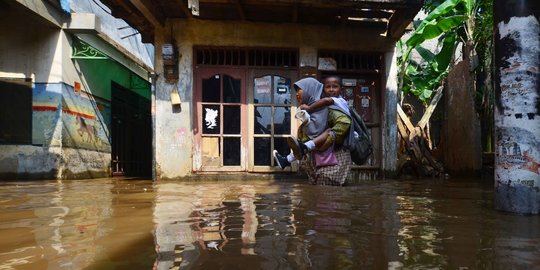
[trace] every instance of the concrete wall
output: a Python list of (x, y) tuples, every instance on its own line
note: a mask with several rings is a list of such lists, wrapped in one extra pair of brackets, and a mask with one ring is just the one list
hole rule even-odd
[(34, 16), (29, 16), (28, 13), (14, 5), (9, 5), (0, 9), (0, 49), (0, 77), (17, 78), (31, 78), (35, 82), (60, 82), (62, 78), (61, 61), (62, 63), (62, 54), (59, 37), (60, 35), (59, 27), (52, 27)]
[[(113, 60), (86, 60), (79, 62), (71, 58), (72, 36), (61, 29), (62, 21), (69, 19), (41, 1), (27, 1), (21, 4), (12, 2), (1, 7), (0, 12), (0, 51), (5, 52), (0, 55), (0, 78), (30, 78), (32, 82), (32, 145), (0, 145), (0, 179), (27, 178), (87, 178), (104, 177), (110, 175), (111, 151), (109, 127), (110, 123), (110, 103), (98, 103), (93, 96), (98, 96), (110, 101), (111, 81), (114, 80), (129, 89), (132, 83), (130, 71)], [(147, 55), (144, 61), (149, 62), (148, 52), (139, 40), (139, 47), (131, 50)], [(81, 82), (82, 88), (80, 92), (74, 90), (74, 82)], [(110, 71), (106, 76), (97, 76), (100, 70)], [(146, 97), (150, 99), (148, 82), (146, 82)], [(91, 64), (83, 61), (99, 61)]]
[[(277, 24), (238, 22), (183, 20), (169, 21), (163, 32), (157, 32), (155, 40), (156, 52), (155, 70), (158, 75), (156, 84), (154, 109), (155, 121), (155, 152), (157, 177), (163, 179), (180, 178), (191, 174), (193, 164), (198, 164), (199, 160), (196, 155), (192, 160), (191, 154), (193, 150), (192, 96), (193, 90), (193, 45), (229, 46), (252, 47), (277, 47), (300, 48), (300, 66), (317, 66), (317, 49), (326, 49), (365, 51), (386, 53), (393, 50), (395, 42), (390, 39), (373, 32), (356, 30), (340, 27), (300, 25), (292, 24)], [(170, 101), (170, 93), (175, 85), (166, 83), (163, 77), (163, 67), (161, 55), (161, 47), (163, 43), (171, 43), (174, 37), (181, 56), (179, 63), (179, 78), (178, 87), (182, 102), (181, 111), (173, 111)], [(395, 124), (395, 119), (385, 124)], [(388, 77), (383, 75), (384, 85)], [(385, 72), (390, 77), (393, 73)], [(172, 38), (169, 32), (173, 29)], [(393, 58), (391, 54), (386, 57)]]
[(150, 44), (143, 44), (140, 35), (132, 35), (138, 31), (130, 27), (124, 20), (118, 19), (112, 16), (110, 9), (103, 4), (98, 4), (100, 1), (86, 0), (79, 0), (75, 1), (70, 1), (70, 7), (74, 13), (88, 13), (95, 14), (98, 19), (99, 17), (100, 27), (100, 31), (105, 35), (137, 57), (142, 62), (149, 66), (153, 66), (153, 46)]

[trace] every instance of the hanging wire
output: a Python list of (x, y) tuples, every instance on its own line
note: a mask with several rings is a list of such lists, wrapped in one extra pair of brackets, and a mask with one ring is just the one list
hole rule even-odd
[(138, 32), (140, 31), (137, 31), (134, 33), (120, 38), (123, 39), (127, 38), (133, 36), (134, 36), (140, 33)]
[(92, 0), (97, 6), (110, 15), (112, 15), (110, 11), (103, 7), (101, 3), (97, 3), (99, 2), (95, 0)]

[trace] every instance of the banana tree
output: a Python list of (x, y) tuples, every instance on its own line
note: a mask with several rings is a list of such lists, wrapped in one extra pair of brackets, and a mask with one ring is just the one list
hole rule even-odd
[[(401, 52), (401, 57), (397, 60), (400, 67), (400, 74), (399, 87), (402, 95), (410, 93), (418, 97), (422, 102), (426, 103), (431, 98), (434, 89), (437, 89), (447, 75), (457, 46), (460, 42), (468, 42), (473, 39), (474, 20), (474, 16), (478, 9), (475, 0), (446, 0), (431, 11), (427, 16), (415, 29), (407, 40), (398, 42), (398, 48)], [(427, 50), (422, 45), (427, 41), (438, 37), (440, 50), (436, 53)], [(421, 57), (421, 61), (417, 62), (412, 59), (411, 55), (414, 50)]]

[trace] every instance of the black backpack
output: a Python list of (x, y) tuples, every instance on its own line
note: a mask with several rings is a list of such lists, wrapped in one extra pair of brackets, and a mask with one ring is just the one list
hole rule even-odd
[(359, 136), (354, 139), (354, 143), (349, 146), (352, 161), (357, 165), (362, 165), (366, 162), (373, 151), (373, 147), (368, 131), (367, 127), (365, 125), (363, 120), (353, 107), (348, 107), (351, 115), (352, 123), (351, 130), (356, 131)]

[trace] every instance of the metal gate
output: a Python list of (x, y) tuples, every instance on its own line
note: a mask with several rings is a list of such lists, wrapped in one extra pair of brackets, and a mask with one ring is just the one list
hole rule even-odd
[(152, 147), (151, 141), (152, 135), (152, 130), (150, 108), (150, 101), (129, 90), (124, 88), (113, 82), (112, 85), (112, 121), (111, 125), (112, 133), (112, 172), (113, 176), (130, 176), (151, 177)]

